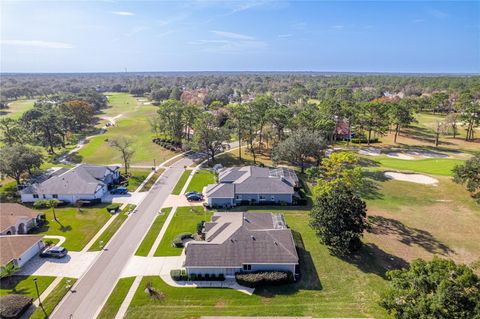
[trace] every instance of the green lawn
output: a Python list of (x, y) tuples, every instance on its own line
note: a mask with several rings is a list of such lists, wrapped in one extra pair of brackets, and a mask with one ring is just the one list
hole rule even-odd
[(439, 159), (435, 158), (424, 159), (418, 160), (407, 160), (397, 159), (386, 157), (376, 159), (374, 160), (378, 162), (383, 166), (387, 168), (391, 168), (401, 170), (423, 173), (436, 175), (449, 176), (453, 175), (451, 174), (453, 167), (456, 165), (464, 163), (464, 161), (456, 159), (452, 159), (442, 158)]
[(4, 116), (7, 117), (11, 118), (16, 119), (20, 118), (23, 114), (25, 112), (30, 109), (34, 107), (35, 100), (31, 99), (18, 99), (20, 100), (13, 101), (8, 103), (8, 109), (0, 111), (0, 118)]
[[(42, 301), (43, 307), (48, 315), (50, 315), (68, 292), (71, 287), (75, 283), (76, 279), (72, 278), (63, 278), (62, 280), (46, 298)], [(45, 314), (39, 306), (30, 317), (29, 319), (45, 319)], [(70, 288), (67, 288), (67, 280), (70, 280)]]
[(46, 235), (57, 235), (66, 237), (66, 241), (61, 245), (69, 250), (74, 251), (80, 251), (86, 245), (108, 220), (111, 216), (105, 208), (108, 204), (101, 204), (91, 207), (83, 207), (79, 213), (75, 207), (63, 207), (55, 209), (57, 217), (61, 224), (61, 225), (54, 220), (52, 210), (50, 209), (40, 209), (45, 213), (48, 224), (44, 226), (40, 229), (39, 233)]
[(55, 277), (45, 276), (23, 276), (15, 275), (8, 278), (4, 278), (0, 279), (0, 296), (3, 296), (11, 294), (18, 294), (27, 295), (37, 300), (37, 295), (35, 286), (33, 278), (37, 278), (37, 282), (40, 294), (52, 283)]
[(162, 208), (162, 214), (158, 215), (154, 221), (148, 232), (144, 238), (142, 242), (138, 248), (135, 254), (137, 256), (147, 256), (155, 241), (159, 234), (168, 215), (171, 211), (171, 208)]
[(135, 279), (135, 277), (130, 277), (126, 278), (120, 278), (115, 287), (101, 311), (97, 317), (97, 319), (114, 319), (121, 305), (127, 294)]
[(149, 191), (154, 184), (160, 176), (164, 171), (166, 169), (158, 169), (151, 177), (143, 186), (140, 191), (145, 192), (145, 191)]
[(135, 209), (136, 205), (132, 204), (128, 204), (122, 211), (118, 213), (118, 215), (102, 234), (98, 238), (88, 251), (98, 251), (102, 249), (106, 246), (109, 241), (118, 230), (121, 226), (126, 220), (128, 216), (128, 213)]
[(191, 191), (202, 192), (204, 187), (210, 184), (212, 184), (216, 182), (216, 174), (209, 170), (198, 170), (193, 177), (188, 186), (186, 191), (189, 192)]
[(209, 221), (213, 213), (210, 211), (205, 211), (203, 207), (199, 206), (191, 206), (187, 207), (178, 207), (168, 228), (154, 255), (155, 256), (179, 256), (184, 248), (177, 248), (172, 246), (172, 242), (176, 235), (187, 232), (194, 233), (196, 230), (196, 226), (201, 220)]
[(179, 195), (187, 180), (191, 172), (191, 170), (185, 170), (178, 181), (174, 188), (172, 192), (173, 195)]
[[(314, 232), (308, 225), (308, 211), (282, 211), (282, 208), (271, 207), (264, 211), (278, 210), (285, 212), (288, 225), (292, 228), (299, 250), (302, 277), (297, 284), (259, 289), (251, 296), (230, 289), (213, 289), (175, 288), (167, 285), (157, 276), (144, 278), (132, 301), (127, 313), (127, 318), (196, 318), (202, 316), (308, 316), (320, 317), (361, 317), (390, 318), (377, 304), (379, 294), (385, 287), (385, 282), (381, 275), (386, 270), (379, 261), (380, 255), (376, 255), (373, 247), (365, 247), (357, 262), (349, 262), (330, 255), (328, 249), (319, 242)], [(151, 299), (144, 291), (147, 282), (152, 282), (154, 287), (165, 296), (162, 300)]]
[(129, 170), (128, 184), (127, 189), (132, 192), (136, 190), (147, 177), (151, 172), (151, 169), (141, 169), (133, 168)]
[(19, 197), (17, 194), (17, 186), (15, 181), (10, 179), (11, 178), (6, 178), (1, 180), (0, 189), (0, 201), (3, 202), (11, 202), (15, 201)]
[(106, 133), (92, 138), (78, 153), (83, 163), (102, 164), (121, 163), (122, 161), (120, 153), (109, 145), (108, 140), (123, 136), (127, 136), (132, 139), (133, 143), (132, 147), (135, 152), (132, 159), (131, 164), (146, 165), (153, 165), (155, 159), (157, 164), (162, 162), (175, 155), (175, 153), (167, 150), (160, 146), (152, 142), (153, 134), (150, 128), (149, 119), (156, 114), (157, 107), (152, 105), (144, 105), (129, 94), (125, 93), (119, 93), (111, 95), (109, 103), (113, 107), (103, 110), (105, 115), (112, 116), (123, 114), (117, 121), (117, 125), (113, 127), (109, 127)]

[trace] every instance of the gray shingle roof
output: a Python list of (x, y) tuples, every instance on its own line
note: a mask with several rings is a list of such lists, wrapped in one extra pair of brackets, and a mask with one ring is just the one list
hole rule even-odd
[(115, 166), (111, 166), (91, 165), (81, 164), (67, 171), (65, 171), (60, 174), (55, 174), (48, 179), (42, 182), (33, 184), (20, 191), (25, 194), (63, 194), (67, 195), (82, 194), (94, 194), (98, 188), (104, 185), (103, 179), (106, 171), (113, 171), (119, 167)]
[(276, 217), (276, 214), (268, 213), (217, 213), (216, 226), (210, 228), (206, 235), (207, 241), (194, 241), (189, 243), (186, 248), (186, 254), (185, 267), (240, 267), (244, 264), (253, 263), (285, 263), (298, 264), (298, 257), (291, 231), (283, 225), (279, 226), (278, 220), (284, 220)]

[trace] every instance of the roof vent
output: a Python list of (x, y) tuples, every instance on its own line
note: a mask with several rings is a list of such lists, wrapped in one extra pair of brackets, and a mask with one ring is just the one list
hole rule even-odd
[(249, 222), (249, 219), (248, 221), (247, 217), (244, 216), (243, 219), (244, 221)]
[(251, 236), (251, 239), (254, 240), (255, 240), (255, 238), (252, 234)]
[(274, 241), (274, 245), (277, 245), (278, 247), (278, 245), (277, 241)]

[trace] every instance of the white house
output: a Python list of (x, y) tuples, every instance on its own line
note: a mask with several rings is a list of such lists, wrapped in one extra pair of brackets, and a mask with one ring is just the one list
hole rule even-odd
[(228, 213), (215, 213), (211, 222), (205, 223), (205, 241), (192, 241), (187, 244), (185, 250), (186, 259), (184, 265), (188, 274), (222, 274), (227, 277), (232, 277), (238, 272), (269, 271), (284, 271), (294, 273), (299, 261), (292, 233), (285, 224), (283, 214), (238, 212), (230, 212)]
[(74, 203), (79, 200), (88, 200), (101, 199), (104, 195), (108, 193), (108, 187), (119, 179), (120, 175), (119, 170), (119, 166), (106, 166), (98, 165), (80, 164), (73, 168), (69, 169), (60, 169), (52, 174), (45, 180), (31, 184), (20, 191), (22, 202), (34, 202), (38, 200), (51, 199), (56, 199), (70, 203)]
[(21, 267), (32, 258), (38, 254), (44, 247), (42, 240), (43, 236), (35, 235), (8, 235), (6, 236), (0, 236), (0, 267), (4, 267), (11, 263), (17, 267)]

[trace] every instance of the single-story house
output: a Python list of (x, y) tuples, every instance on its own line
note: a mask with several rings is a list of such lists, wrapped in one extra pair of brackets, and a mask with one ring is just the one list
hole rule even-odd
[(12, 263), (17, 267), (21, 267), (33, 257), (37, 255), (44, 248), (44, 244), (42, 241), (43, 236), (37, 235), (10, 235), (8, 236), (0, 236), (0, 266), (3, 267), (11, 263)]
[(211, 184), (206, 187), (204, 191), (208, 205), (212, 207), (228, 207), (235, 206), (239, 204), (272, 203), (282, 203), (292, 204), (295, 192), (295, 188), (299, 187), (299, 181), (295, 172), (290, 169), (281, 167), (277, 168), (271, 168), (251, 166), (243, 167), (232, 167), (219, 170), (218, 184)]
[(282, 214), (239, 212), (231, 212), (227, 213), (215, 213), (211, 221), (204, 224), (205, 241), (192, 241), (186, 244), (185, 253), (186, 257), (184, 265), (188, 274), (222, 274), (227, 277), (233, 276), (238, 272), (271, 271), (288, 271), (294, 273), (299, 260), (291, 230), (287, 228)]
[(69, 169), (61, 169), (52, 174), (45, 180), (34, 183), (22, 189), (20, 192), (22, 202), (34, 202), (38, 200), (51, 199), (57, 199), (65, 202), (74, 203), (80, 200), (88, 200), (101, 199), (104, 195), (108, 193), (108, 189), (110, 185), (115, 183), (120, 178), (119, 166), (107, 166), (99, 165), (81, 164)]
[(25, 234), (31, 229), (36, 226), (41, 222), (45, 215), (41, 212), (38, 212), (31, 209), (22, 205), (15, 203), (0, 203), (0, 235), (6, 235)]

